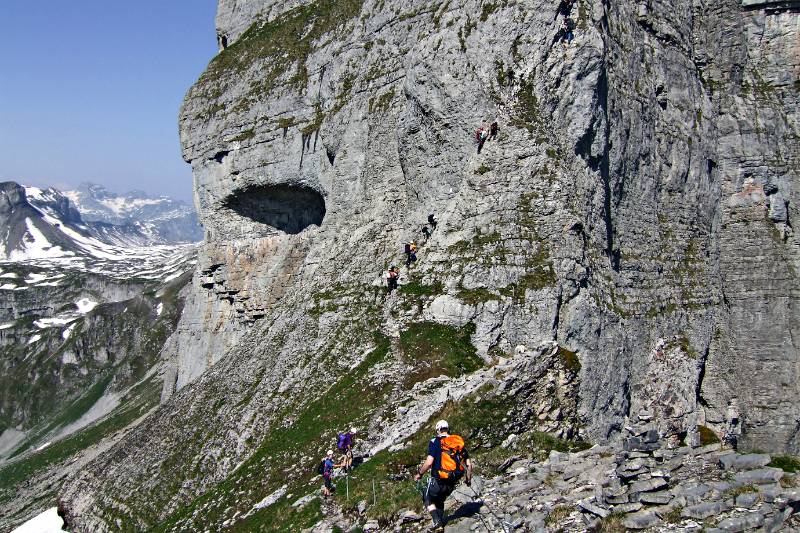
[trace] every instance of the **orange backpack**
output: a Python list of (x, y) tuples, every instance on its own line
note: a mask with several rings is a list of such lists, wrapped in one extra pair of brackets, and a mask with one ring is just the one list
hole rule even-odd
[(458, 480), (464, 475), (466, 467), (466, 462), (463, 438), (457, 435), (450, 435), (440, 439), (441, 451), (440, 467), (436, 474), (439, 479)]

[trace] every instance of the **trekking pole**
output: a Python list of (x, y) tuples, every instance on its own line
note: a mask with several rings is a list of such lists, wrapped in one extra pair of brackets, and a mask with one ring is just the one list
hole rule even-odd
[(349, 501), (349, 475), (346, 475), (346, 501)]

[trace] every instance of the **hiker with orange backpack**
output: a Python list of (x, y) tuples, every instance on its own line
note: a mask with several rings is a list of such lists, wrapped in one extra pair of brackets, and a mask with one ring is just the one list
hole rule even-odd
[(417, 482), (429, 469), (431, 472), (429, 482), (423, 493), (423, 501), (432, 518), (433, 523), (432, 531), (444, 531), (445, 522), (444, 509), (444, 503), (446, 499), (454, 490), (459, 480), (464, 477), (466, 485), (471, 486), (472, 472), (472, 464), (465, 447), (463, 438), (457, 435), (450, 435), (448, 421), (441, 420), (436, 423), (436, 436), (429, 443), (427, 457), (414, 478)]

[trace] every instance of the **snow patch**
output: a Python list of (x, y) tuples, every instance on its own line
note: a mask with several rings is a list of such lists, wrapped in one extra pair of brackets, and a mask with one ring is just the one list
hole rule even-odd
[(42, 450), (46, 448), (51, 445), (51, 441), (47, 441), (49, 442), (46, 442), (37, 448), (36, 449), (37, 452)]
[(0, 325), (0, 330), (1, 330), (7, 329), (13, 327), (15, 323), (13, 322), (9, 323), (8, 323)]
[(31, 272), (28, 275), (25, 279), (25, 282), (30, 284), (31, 283), (36, 283), (47, 279), (49, 278), (45, 275)]
[(63, 326), (67, 324), (76, 319), (76, 317), (64, 318), (53, 317), (51, 318), (45, 318), (33, 321), (34, 326), (40, 329)]
[(156, 310), (157, 316), (159, 316), (162, 314), (163, 310), (163, 304), (164, 303), (160, 302), (157, 307)]
[(94, 301), (88, 298), (83, 298), (74, 303), (78, 309), (78, 312), (82, 314), (86, 314), (93, 310), (99, 303)]
[(64, 523), (57, 511), (57, 507), (53, 507), (26, 522), (10, 533), (58, 533), (63, 532)]
[(29, 345), (41, 340), (42, 336), (38, 334), (37, 335), (33, 335), (28, 341), (27, 344)]
[(5, 290), (13, 290), (17, 288), (17, 286), (12, 284), (2, 284), (4, 285), (0, 285), (0, 289)]
[(58, 246), (53, 246), (41, 232), (33, 223), (30, 218), (26, 218), (25, 222), (27, 229), (27, 233), (32, 240), (23, 239), (23, 244), (24, 248), (21, 250), (12, 250), (10, 254), (9, 259), (13, 261), (23, 261), (33, 259), (49, 258), (58, 257), (65, 255), (65, 251)]
[(19, 276), (17, 273), (9, 272), (1, 275), (0, 274), (0, 278), (18, 278)]
[(65, 329), (62, 333), (62, 337), (65, 341), (66, 340), (70, 337), (77, 325), (77, 323), (73, 323)]

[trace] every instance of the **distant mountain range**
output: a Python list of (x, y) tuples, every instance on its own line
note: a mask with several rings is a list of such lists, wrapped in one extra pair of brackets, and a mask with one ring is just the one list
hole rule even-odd
[(63, 193), (80, 213), (84, 222), (96, 222), (121, 226), (135, 226), (144, 234), (156, 239), (153, 243), (183, 243), (200, 241), (203, 237), (203, 231), (198, 222), (194, 208), (186, 203), (165, 196), (155, 197), (140, 191), (133, 191), (123, 194), (112, 193), (99, 184), (83, 183), (75, 190), (67, 191)]
[(111, 250), (108, 246), (124, 248), (197, 242), (202, 239), (203, 233), (193, 209), (185, 203), (165, 197), (150, 197), (138, 191), (120, 195), (112, 194), (100, 185), (83, 184), (77, 190), (61, 192), (53, 188), (24, 187), (14, 182), (2, 182), (0, 186), (0, 259), (19, 261), (19, 260), (83, 256), (110, 259), (119, 254), (120, 250)]

